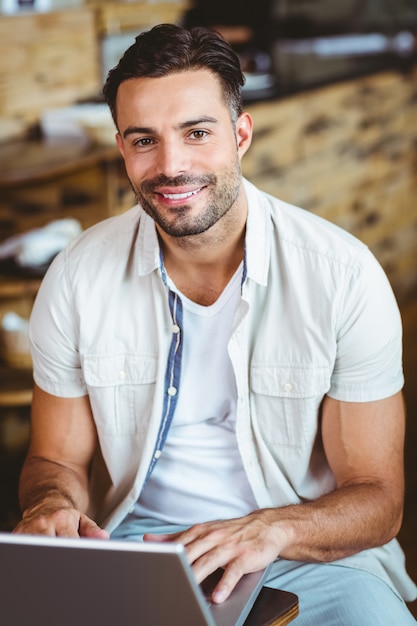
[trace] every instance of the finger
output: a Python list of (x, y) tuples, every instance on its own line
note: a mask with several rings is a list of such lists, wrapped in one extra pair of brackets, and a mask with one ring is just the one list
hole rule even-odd
[(79, 513), (74, 510), (63, 509), (54, 512), (46, 521), (54, 532), (55, 536), (72, 537), (76, 538), (79, 537)]
[(143, 537), (144, 541), (161, 542), (177, 542), (186, 545), (196, 540), (201, 532), (199, 529), (206, 525), (195, 525), (189, 528), (177, 532), (156, 534), (150, 533), (145, 533)]
[(203, 572), (206, 576), (218, 567), (223, 566), (228, 560), (234, 556), (233, 551), (233, 543), (227, 533), (217, 528), (207, 529), (203, 532), (195, 537), (187, 537), (184, 543), (189, 561), (196, 566), (196, 571), (200, 573)]
[(85, 515), (81, 513), (79, 524), (78, 533), (80, 537), (90, 538), (105, 539), (109, 539), (110, 535), (107, 530), (101, 528), (92, 520)]
[(226, 548), (214, 538), (210, 535), (206, 535), (206, 527), (203, 533), (201, 525), (197, 530), (195, 526), (187, 530), (169, 534), (158, 534), (146, 533), (143, 537), (144, 541), (153, 542), (174, 542), (181, 543), (186, 549), (187, 560), (193, 565), (194, 573), (198, 582), (200, 582), (217, 569), (222, 566), (227, 562), (227, 556), (232, 556), (232, 554), (226, 556)]
[(29, 523), (25, 521), (21, 521), (12, 531), (12, 533), (17, 534), (31, 534), (35, 535), (56, 536), (55, 528), (54, 525), (50, 524), (47, 525), (43, 523)]
[(50, 536), (55, 536), (78, 537), (79, 515), (75, 515), (69, 510), (63, 509), (52, 513), (37, 515), (30, 515), (24, 518), (13, 531), (17, 533), (32, 534)]
[(215, 603), (219, 604), (225, 601), (230, 595), (244, 574), (244, 570), (239, 560), (237, 559), (231, 562), (226, 568), (223, 575), (213, 591), (211, 600)]
[(145, 533), (143, 536), (144, 541), (155, 542), (174, 542), (178, 540), (176, 539), (180, 534), (181, 533), (163, 534), (159, 534)]

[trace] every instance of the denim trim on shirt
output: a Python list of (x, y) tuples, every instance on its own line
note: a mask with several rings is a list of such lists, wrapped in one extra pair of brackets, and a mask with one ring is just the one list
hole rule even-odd
[[(168, 291), (168, 300), (173, 326), (172, 336), (165, 376), (165, 390), (161, 422), (159, 428), (154, 450), (145, 481), (145, 484), (152, 473), (157, 461), (160, 456), (168, 434), (169, 429), (173, 419), (177, 403), (180, 380), (182, 356), (183, 314), (182, 304), (181, 300), (177, 294), (171, 290)], [(162, 252), (160, 253), (161, 266), (160, 269), (163, 282), (167, 286), (167, 276), (163, 263)]]

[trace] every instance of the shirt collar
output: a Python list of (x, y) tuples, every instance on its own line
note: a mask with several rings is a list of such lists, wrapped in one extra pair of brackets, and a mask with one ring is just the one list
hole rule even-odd
[(260, 192), (255, 186), (244, 178), (244, 187), (247, 198), (248, 206), (248, 215), (246, 229), (245, 247), (246, 265), (246, 276), (262, 285), (266, 286), (269, 267), (271, 240), (271, 219), (268, 204), (265, 195)]
[(160, 267), (160, 250), (159, 243), (154, 221), (151, 217), (147, 215), (143, 209), (141, 209), (137, 240), (137, 251), (141, 251), (137, 256), (137, 266), (139, 276), (143, 276), (151, 273)]
[[(245, 179), (243, 179), (248, 205), (248, 212), (245, 241), (245, 278), (249, 278), (263, 285), (267, 285), (271, 241), (269, 209), (265, 197), (255, 186)], [(138, 275), (142, 276), (148, 274), (161, 267), (160, 248), (154, 221), (141, 209), (137, 241), (140, 252), (137, 256)]]

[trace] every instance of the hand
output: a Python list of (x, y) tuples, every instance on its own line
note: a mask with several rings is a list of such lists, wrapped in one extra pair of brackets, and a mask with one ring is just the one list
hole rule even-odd
[(13, 533), (22, 534), (36, 534), (52, 536), (74, 537), (78, 537), (102, 539), (109, 539), (109, 534), (106, 530), (102, 529), (92, 520), (87, 516), (72, 508), (60, 508), (42, 505), (38, 505), (24, 513), (23, 518), (13, 531)]
[(264, 568), (269, 564), (279, 555), (284, 538), (282, 533), (277, 533), (276, 527), (272, 523), (271, 517), (273, 509), (257, 511), (241, 518), (197, 524), (185, 531), (171, 534), (159, 535), (145, 534), (144, 541), (178, 542), (183, 544), (186, 548), (187, 557), (192, 565), (198, 582), (202, 581), (210, 574), (220, 567), (224, 568), (224, 574), (214, 590), (212, 598), (213, 602), (220, 603), (227, 599), (239, 580), (244, 575)]

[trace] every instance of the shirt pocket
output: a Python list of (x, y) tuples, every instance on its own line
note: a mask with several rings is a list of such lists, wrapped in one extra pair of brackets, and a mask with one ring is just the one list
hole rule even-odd
[(146, 431), (153, 405), (157, 372), (157, 357), (150, 355), (120, 354), (114, 355), (86, 355), (83, 359), (83, 370), (93, 412), (98, 429), (105, 434), (131, 435)]
[(328, 366), (300, 365), (263, 365), (252, 365), (250, 373), (251, 389), (251, 406), (253, 413), (252, 417), (259, 426), (262, 438), (268, 446), (278, 445), (283, 446), (302, 447), (309, 443), (313, 444), (317, 434), (320, 405), (324, 396), (330, 387), (330, 372)]

